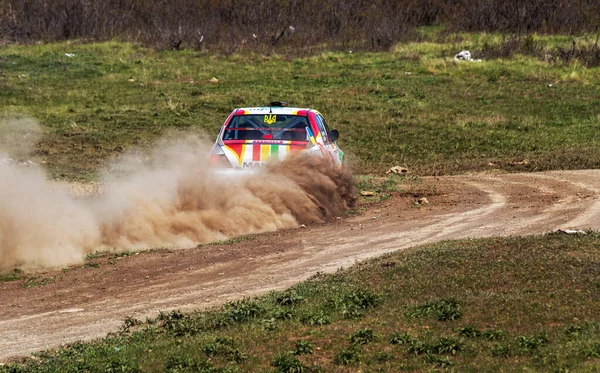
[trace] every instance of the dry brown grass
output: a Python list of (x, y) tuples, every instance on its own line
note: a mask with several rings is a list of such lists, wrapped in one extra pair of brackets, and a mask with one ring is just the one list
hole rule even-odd
[[(212, 1), (174, 0), (167, 3), (158, 0), (134, 1), (100, 0), (1, 0), (0, 5), (0, 39), (19, 42), (52, 41), (71, 39), (105, 40), (116, 38), (143, 43), (157, 48), (216, 50), (228, 55), (242, 49), (260, 53), (270, 53), (277, 50), (297, 54), (313, 53), (323, 49), (353, 49), (386, 50), (398, 42), (409, 39), (420, 39), (414, 27), (444, 25), (451, 31), (499, 31), (521, 36), (534, 32), (547, 33), (579, 33), (596, 31), (600, 15), (600, 3), (594, 0), (555, 0), (551, 2), (540, 0), (509, 2), (490, 0), (473, 1), (463, 0), (454, 1), (432, 0), (417, 2), (410, 0), (378, 0), (366, 2), (358, 0), (290, 1), (267, 2), (255, 0), (231, 1)], [(515, 39), (507, 44), (508, 51), (519, 41)]]

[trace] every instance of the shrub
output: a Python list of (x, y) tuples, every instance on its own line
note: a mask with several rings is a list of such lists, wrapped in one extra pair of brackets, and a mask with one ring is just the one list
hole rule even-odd
[(516, 338), (516, 344), (524, 350), (529, 351), (538, 349), (541, 346), (549, 342), (547, 335), (542, 333), (537, 335), (531, 336), (527, 336), (521, 335)]
[(167, 313), (160, 312), (157, 318), (160, 326), (170, 333), (176, 336), (191, 336), (196, 334), (202, 329), (197, 319), (194, 318), (189, 315), (185, 314), (178, 310), (175, 310)]
[(257, 318), (265, 313), (265, 308), (260, 304), (254, 301), (248, 300), (244, 300), (240, 301), (232, 302), (226, 304), (223, 308), (225, 313), (229, 319), (235, 322), (243, 322)]
[(431, 301), (416, 307), (414, 311), (409, 315), (412, 317), (434, 316), (439, 321), (443, 321), (456, 320), (462, 316), (462, 310), (459, 303), (453, 299), (438, 299), (440, 300)]
[(506, 334), (506, 332), (500, 329), (496, 329), (498, 330), (488, 330), (483, 332), (483, 337), (487, 339), (488, 340), (493, 341), (503, 339)]
[(322, 311), (318, 312), (305, 314), (300, 320), (304, 323), (310, 325), (318, 326), (327, 325), (331, 323), (331, 317), (323, 312)]
[(280, 294), (280, 295), (275, 298), (276, 303), (283, 306), (289, 306), (297, 304), (303, 301), (305, 299), (293, 290), (289, 290)]
[(307, 369), (302, 362), (292, 355), (288, 353), (278, 353), (273, 359), (271, 366), (276, 367), (278, 372), (285, 373), (301, 373), (307, 371)]
[(360, 349), (357, 345), (353, 345), (348, 348), (341, 351), (335, 355), (333, 360), (334, 364), (339, 365), (349, 365), (360, 362)]
[(505, 343), (497, 343), (492, 346), (491, 351), (492, 356), (499, 357), (508, 358), (511, 354), (511, 350), (509, 345)]
[(170, 373), (182, 372), (195, 371), (213, 371), (214, 366), (211, 362), (207, 361), (199, 361), (192, 359), (188, 358), (176, 357), (169, 357), (166, 362), (164, 367), (164, 371)]
[(430, 355), (429, 353), (425, 355), (425, 360), (429, 363), (438, 368), (446, 368), (454, 365), (454, 361), (453, 363), (448, 357), (442, 357), (437, 355), (431, 354)]
[(352, 334), (350, 338), (352, 344), (358, 345), (362, 345), (367, 344), (376, 340), (377, 340), (377, 337), (371, 329), (366, 328), (361, 330), (360, 330)]
[(469, 326), (467, 327), (462, 327), (458, 329), (458, 335), (471, 338), (478, 337), (482, 335), (483, 333), (479, 330), (473, 327)]
[(248, 358), (247, 354), (240, 352), (235, 346), (235, 344), (232, 338), (225, 338), (217, 337), (210, 341), (204, 345), (203, 350), (207, 357), (220, 356), (226, 357), (229, 361), (234, 362), (239, 364)]
[(308, 341), (298, 340), (297, 339), (295, 346), (294, 354), (297, 355), (312, 354), (314, 353), (314, 349), (312, 343)]
[(396, 345), (410, 345), (416, 342), (416, 340), (408, 334), (406, 333), (396, 333), (391, 336), (391, 337), (388, 342), (391, 344)]
[(368, 290), (352, 290), (341, 297), (330, 302), (330, 305), (334, 308), (341, 311), (343, 317), (349, 319), (363, 317), (365, 314), (365, 310), (375, 306), (381, 302), (380, 296)]
[(444, 337), (440, 337), (437, 341), (433, 343), (431, 350), (437, 354), (449, 354), (454, 355), (458, 352), (463, 350), (464, 345), (463, 341), (454, 338)]

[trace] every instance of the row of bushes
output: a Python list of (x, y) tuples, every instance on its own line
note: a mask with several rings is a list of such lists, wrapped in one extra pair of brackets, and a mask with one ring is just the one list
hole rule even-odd
[(415, 27), (445, 24), (448, 31), (499, 31), (521, 35), (533, 32), (548, 33), (578, 33), (595, 31), (600, 23), (600, 2), (596, 0), (523, 0), (509, 1), (487, 0), (238, 0), (0, 0), (0, 40), (11, 42), (55, 41), (76, 38), (99, 40), (120, 38), (160, 48), (187, 48), (216, 50), (227, 53), (243, 48), (265, 53), (280, 48), (305, 52), (317, 47), (383, 50), (400, 41), (416, 38)]

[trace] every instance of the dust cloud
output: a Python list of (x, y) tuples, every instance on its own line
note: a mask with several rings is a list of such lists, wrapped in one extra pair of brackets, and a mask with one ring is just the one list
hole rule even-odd
[(6, 155), (13, 158), (22, 160), (28, 156), (40, 138), (42, 133), (38, 123), (30, 118), (0, 118), (0, 159), (4, 159)]
[(200, 244), (247, 234), (297, 227), (301, 224), (319, 223), (340, 214), (355, 202), (350, 175), (341, 170), (333, 169), (324, 159), (308, 156), (294, 156), (280, 163), (273, 163), (250, 175), (225, 175), (214, 171), (207, 164), (208, 143), (194, 136), (186, 136), (184, 140), (163, 142), (150, 154), (132, 154), (111, 165), (98, 194), (90, 196), (73, 196), (68, 186), (49, 181), (41, 167), (21, 167), (0, 163), (0, 270), (17, 266), (23, 268), (58, 267), (82, 262), (86, 254), (99, 250), (127, 251), (161, 247), (193, 247)]

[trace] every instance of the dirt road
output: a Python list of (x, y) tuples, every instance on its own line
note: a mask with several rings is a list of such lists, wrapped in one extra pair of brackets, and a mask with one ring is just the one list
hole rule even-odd
[(383, 202), (371, 205), (359, 215), (335, 220), (327, 224), (258, 235), (249, 240), (227, 245), (207, 245), (185, 250), (161, 250), (113, 259), (103, 258), (98, 261), (99, 267), (72, 267), (65, 271), (50, 271), (40, 274), (40, 281), (51, 280), (43, 286), (25, 287), (22, 281), (0, 283), (0, 361), (78, 340), (88, 340), (116, 330), (127, 315), (142, 319), (148, 316), (155, 316), (159, 310), (194, 309), (218, 305), (228, 300), (257, 295), (276, 289), (283, 289), (318, 272), (331, 272), (361, 260), (404, 248), (448, 239), (543, 233), (561, 228), (600, 229), (600, 170), (525, 174), (490, 174), (424, 179), (429, 205), (414, 205), (419, 194), (401, 193)]

